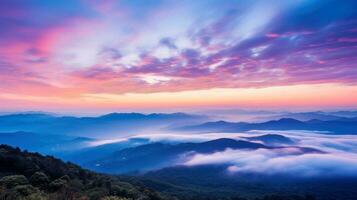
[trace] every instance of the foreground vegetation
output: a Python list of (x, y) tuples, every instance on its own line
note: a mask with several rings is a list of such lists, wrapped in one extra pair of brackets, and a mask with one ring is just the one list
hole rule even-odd
[(92, 172), (84, 169), (72, 163), (66, 163), (60, 160), (50, 156), (43, 156), (37, 153), (30, 153), (19, 149), (4, 145), (0, 145), (0, 180), (0, 200), (45, 200), (49, 199), (54, 200), (132, 200), (152, 200), (171, 199), (168, 197), (163, 197), (159, 194), (146, 188), (135, 186), (126, 182), (121, 181), (117, 178)]

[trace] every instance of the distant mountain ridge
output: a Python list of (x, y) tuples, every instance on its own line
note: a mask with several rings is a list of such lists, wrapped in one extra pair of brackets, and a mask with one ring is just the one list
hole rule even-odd
[(332, 114), (333, 113), (328, 113), (320, 111), (316, 111), (318, 112), (307, 112), (293, 113), (289, 113), (278, 115), (269, 118), (273, 118), (271, 120), (275, 119), (273, 120), (284, 118), (292, 118), (301, 121), (307, 121), (315, 119), (319, 120), (328, 121), (333, 120), (337, 120), (345, 118), (345, 117)]
[(63, 135), (47, 134), (41, 134), (30, 132), (18, 131), (16, 132), (0, 132), (0, 144), (5, 144), (17, 147), (24, 149), (43, 153), (48, 154), (55, 155), (60, 152), (63, 153), (80, 149), (81, 148), (87, 146), (87, 143), (94, 141), (94, 139), (85, 137), (80, 137)]
[(155, 129), (168, 126), (175, 124), (182, 125), (189, 123), (200, 122), (207, 120), (207, 116), (197, 115), (191, 115), (183, 113), (173, 113), (169, 114), (159, 113), (146, 114), (138, 113), (111, 113), (96, 117), (84, 117), (62, 116), (57, 116), (40, 113), (21, 113), (17, 114), (0, 115), (0, 132), (15, 132), (19, 131), (39, 133), (54, 134), (76, 135), (79, 136), (91, 137), (100, 136), (101, 138), (119, 134), (130, 134), (145, 129)]
[(307, 121), (300, 121), (295, 119), (289, 118), (281, 118), (283, 119), (269, 121), (260, 123), (234, 122), (227, 122), (223, 121), (209, 122), (192, 126), (184, 126), (176, 129), (176, 130), (183, 131), (211, 132), (241, 132), (253, 130), (303, 130), (320, 131), (324, 131), (333, 133), (338, 134), (357, 134), (357, 118), (345, 118), (337, 120), (325, 121), (315, 119)]

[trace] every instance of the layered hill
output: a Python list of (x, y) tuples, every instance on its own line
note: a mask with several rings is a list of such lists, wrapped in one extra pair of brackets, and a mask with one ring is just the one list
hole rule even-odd
[[(193, 156), (197, 154), (210, 154), (224, 151), (228, 149), (250, 151), (260, 149), (283, 149), (286, 147), (271, 147), (258, 143), (247, 141), (225, 138), (221, 138), (205, 142), (193, 143), (181, 143), (177, 144), (161, 143), (159, 142), (142, 145), (135, 147), (122, 149), (122, 150), (115, 152), (101, 159), (86, 163), (84, 166), (95, 171), (118, 174), (138, 172), (142, 172), (180, 165), (188, 160)], [(323, 153), (316, 149), (300, 147), (293, 147), (302, 153)]]

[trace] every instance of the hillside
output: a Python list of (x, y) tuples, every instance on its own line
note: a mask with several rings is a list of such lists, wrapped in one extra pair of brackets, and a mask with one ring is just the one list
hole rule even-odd
[(133, 199), (152, 200), (171, 199), (162, 197), (158, 194), (148, 189), (130, 184), (122, 181), (115, 177), (100, 174), (89, 171), (71, 163), (66, 163), (60, 160), (50, 156), (43, 156), (37, 153), (31, 153), (5, 145), (0, 145), (0, 199), (5, 200), (45, 200), (49, 199), (54, 200), (75, 200), (79, 199), (86, 200), (126, 200)]
[[(191, 200), (205, 199), (206, 200), (248, 200), (240, 197), (240, 192), (232, 197), (226, 193), (216, 193), (220, 190), (209, 189), (211, 192), (206, 193), (198, 190), (201, 184), (192, 185), (188, 188), (162, 181), (153, 177), (157, 176), (150, 173), (144, 180), (140, 177), (128, 176), (110, 176), (92, 172), (84, 169), (72, 163), (64, 162), (51, 156), (43, 156), (37, 153), (31, 153), (5, 145), (0, 145), (0, 199), (4, 200), (107, 200)], [(288, 194), (283, 196), (270, 194), (261, 198), (249, 198), (256, 200), (313, 200), (315, 199), (312, 195), (302, 196), (292, 195)], [(154, 191), (161, 191), (164, 193), (159, 193)], [(162, 180), (167, 180), (163, 177)], [(202, 181), (198, 178), (197, 181)], [(210, 195), (215, 193), (216, 195)]]

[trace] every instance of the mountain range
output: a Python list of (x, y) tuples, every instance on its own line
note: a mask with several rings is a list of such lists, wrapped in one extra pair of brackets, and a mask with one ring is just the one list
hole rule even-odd
[(138, 113), (112, 113), (96, 117), (83, 117), (61, 116), (39, 113), (21, 113), (17, 114), (0, 115), (0, 132), (17, 132), (19, 131), (37, 133), (78, 136), (89, 137), (109, 138), (115, 136), (125, 136), (145, 130), (155, 130), (175, 124), (179, 125), (190, 124), (207, 120), (207, 117), (203, 116), (178, 113), (165, 114), (161, 113), (144, 114)]
[(307, 121), (300, 121), (295, 119), (289, 118), (283, 118), (278, 120), (274, 120), (260, 123), (234, 122), (218, 121), (212, 122), (208, 122), (201, 124), (189, 126), (185, 126), (175, 129), (181, 131), (207, 132), (241, 132), (253, 130), (302, 130), (319, 131), (328, 133), (328, 132), (336, 134), (357, 134), (357, 117), (354, 118), (342, 118), (337, 120), (325, 121), (315, 119)]

